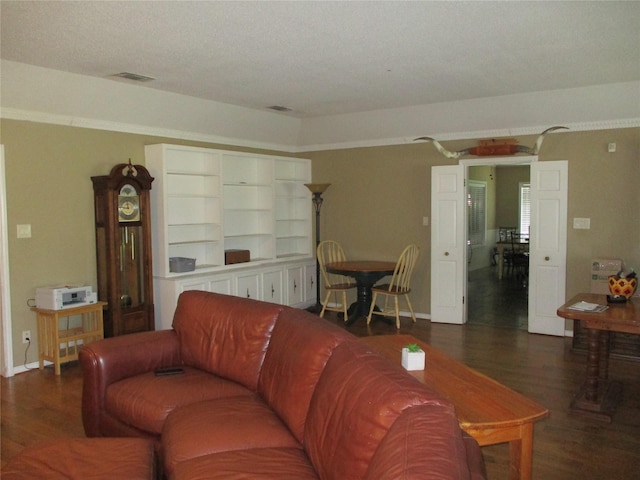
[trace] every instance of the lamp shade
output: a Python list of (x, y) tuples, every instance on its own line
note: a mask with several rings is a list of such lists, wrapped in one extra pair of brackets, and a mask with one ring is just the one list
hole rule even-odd
[(332, 184), (326, 183), (309, 183), (304, 185), (313, 193), (316, 194), (321, 194)]

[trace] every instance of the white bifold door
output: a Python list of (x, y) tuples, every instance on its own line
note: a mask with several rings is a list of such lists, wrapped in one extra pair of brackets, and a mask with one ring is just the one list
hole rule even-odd
[[(566, 161), (556, 161), (540, 162), (534, 161), (530, 163), (531, 175), (531, 209), (528, 332), (564, 336), (564, 320), (556, 315), (557, 308), (565, 302), (567, 213), (567, 184), (568, 170)], [(465, 165), (432, 167), (431, 212), (432, 220), (431, 245), (431, 322), (462, 324), (467, 320), (466, 299), (466, 210)]]

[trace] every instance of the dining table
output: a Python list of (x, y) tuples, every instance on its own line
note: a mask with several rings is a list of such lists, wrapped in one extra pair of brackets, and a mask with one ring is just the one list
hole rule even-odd
[(396, 266), (396, 262), (368, 260), (354, 260), (350, 261), (334, 262), (326, 265), (325, 268), (327, 272), (354, 278), (357, 286), (357, 300), (347, 309), (348, 318), (344, 320), (347, 325), (350, 325), (360, 318), (368, 315), (371, 306), (372, 296), (372, 287), (380, 280), (386, 276), (393, 274)]

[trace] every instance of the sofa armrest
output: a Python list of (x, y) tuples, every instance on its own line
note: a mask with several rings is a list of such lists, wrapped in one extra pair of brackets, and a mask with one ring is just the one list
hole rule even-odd
[(470, 476), (471, 480), (486, 480), (487, 477), (485, 465), (481, 450), (476, 440), (465, 432), (462, 432), (465, 449), (470, 472)]
[(371, 462), (365, 480), (386, 480), (424, 478), (443, 480), (487, 480), (480, 448), (475, 440), (460, 430), (453, 407), (435, 404), (415, 406), (406, 409), (402, 415), (398, 418), (380, 444)]
[(181, 364), (179, 344), (175, 330), (162, 330), (121, 336), (102, 340), (83, 346), (79, 353), (79, 359), (83, 373), (82, 412), (83, 423), (87, 436), (100, 436), (100, 419), (104, 412), (104, 405), (106, 390), (109, 385), (119, 380), (151, 371), (161, 367)]

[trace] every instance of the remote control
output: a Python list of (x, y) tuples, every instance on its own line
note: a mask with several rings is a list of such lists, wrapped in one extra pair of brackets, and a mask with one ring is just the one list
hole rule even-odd
[(182, 374), (184, 373), (184, 369), (179, 367), (169, 367), (165, 368), (160, 368), (155, 370), (155, 375), (158, 376), (164, 376)]

